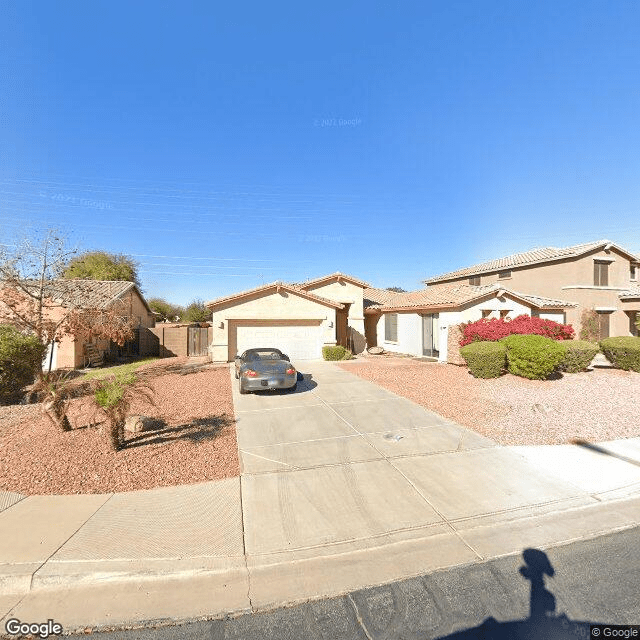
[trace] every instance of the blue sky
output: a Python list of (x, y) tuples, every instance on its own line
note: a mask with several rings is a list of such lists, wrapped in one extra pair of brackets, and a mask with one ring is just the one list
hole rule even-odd
[(537, 246), (566, 246), (605, 237), (640, 251), (640, 46), (640, 2), (634, 1), (446, 2), (259, 3), (68, 1), (62, 3), (3, 0), (0, 11), (0, 242), (11, 243), (17, 234), (45, 225), (61, 227), (79, 247), (131, 254), (140, 262), (144, 293), (184, 304), (195, 297), (208, 299), (275, 280), (296, 281), (339, 270), (381, 286), (419, 287), (425, 277)]

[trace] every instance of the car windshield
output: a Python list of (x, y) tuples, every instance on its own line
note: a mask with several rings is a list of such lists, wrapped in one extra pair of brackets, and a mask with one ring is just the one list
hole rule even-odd
[(282, 354), (278, 350), (270, 349), (261, 349), (257, 350), (253, 350), (247, 353), (245, 359), (249, 361), (262, 360), (282, 359)]

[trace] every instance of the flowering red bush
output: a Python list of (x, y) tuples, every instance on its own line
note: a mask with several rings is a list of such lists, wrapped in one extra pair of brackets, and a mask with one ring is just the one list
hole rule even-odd
[(557, 340), (570, 340), (574, 338), (575, 333), (572, 325), (564, 325), (551, 320), (544, 319), (521, 315), (512, 320), (497, 318), (488, 319), (484, 318), (480, 320), (462, 325), (462, 338), (459, 346), (464, 346), (477, 341), (496, 341), (511, 334), (531, 334), (544, 336)]

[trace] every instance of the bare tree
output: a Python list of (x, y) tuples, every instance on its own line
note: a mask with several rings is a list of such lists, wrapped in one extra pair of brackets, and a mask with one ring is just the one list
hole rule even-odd
[[(107, 339), (121, 345), (135, 336), (136, 321), (121, 308), (118, 301), (100, 299), (94, 295), (96, 285), (95, 281), (81, 280), (65, 280), (60, 277), (76, 250), (67, 248), (64, 238), (56, 230), (48, 230), (37, 238), (27, 238), (7, 249), (0, 250), (0, 322), (12, 325), (25, 333), (35, 335), (43, 344), (51, 347), (65, 336), (70, 336), (75, 340)], [(41, 369), (38, 373), (40, 390), (44, 392), (43, 405), (54, 421), (65, 429), (69, 428), (65, 413), (66, 405), (62, 396), (65, 387), (64, 380), (45, 376)]]
[(48, 312), (52, 306), (60, 307), (52, 299), (55, 293), (52, 289), (52, 283), (61, 276), (66, 264), (77, 251), (68, 249), (63, 238), (56, 230), (50, 229), (38, 238), (26, 238), (9, 248), (3, 247), (0, 251), (0, 322), (10, 324), (27, 333), (34, 333), (43, 344), (51, 344), (56, 338), (65, 320), (64, 316), (56, 320), (54, 314)]

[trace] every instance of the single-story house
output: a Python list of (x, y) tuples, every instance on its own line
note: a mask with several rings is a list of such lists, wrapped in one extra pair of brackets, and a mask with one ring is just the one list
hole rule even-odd
[(50, 347), (49, 352), (45, 358), (45, 369), (76, 368), (88, 364), (91, 353), (102, 357), (107, 356), (116, 357), (130, 355), (158, 355), (158, 339), (150, 333), (149, 328), (155, 325), (154, 315), (135, 283), (126, 281), (105, 281), (74, 279), (67, 280), (61, 279), (52, 282), (48, 288), (51, 293), (50, 301), (54, 303), (49, 309), (48, 317), (56, 322), (66, 314), (69, 308), (100, 309), (117, 309), (119, 315), (134, 318), (137, 325), (135, 338), (121, 347), (106, 340), (89, 339), (79, 335), (75, 341), (72, 336), (64, 335), (59, 343), (54, 343), (53, 354)]
[(448, 330), (452, 326), (485, 318), (514, 318), (523, 314), (564, 323), (566, 310), (575, 306), (572, 302), (519, 293), (497, 284), (482, 286), (457, 284), (447, 287), (443, 286), (403, 293), (396, 293), (388, 290), (369, 288), (364, 291), (364, 301), (367, 346), (379, 346), (387, 351), (437, 359), (442, 362), (457, 362), (457, 334)]
[(293, 360), (316, 359), (322, 358), (322, 346), (339, 344), (350, 348), (355, 352), (363, 352), (365, 345), (364, 291), (370, 286), (365, 282), (343, 273), (335, 273), (302, 283), (286, 283), (278, 281), (235, 294), (215, 299), (205, 303), (212, 312), (212, 340), (208, 350), (212, 361), (232, 361), (236, 355), (251, 347), (266, 346), (279, 348)]

